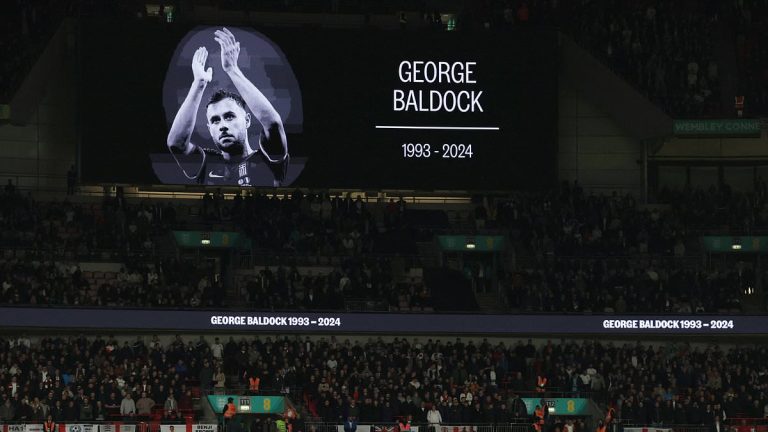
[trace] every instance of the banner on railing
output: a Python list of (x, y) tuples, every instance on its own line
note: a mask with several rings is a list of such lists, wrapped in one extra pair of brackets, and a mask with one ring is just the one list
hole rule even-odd
[[(136, 432), (136, 425), (129, 425), (121, 423), (107, 423), (99, 425), (99, 432)], [(95, 432), (95, 427), (93, 431)], [(68, 430), (64, 432), (69, 432)]]
[[(120, 422), (115, 423), (95, 424), (69, 423), (65, 423), (58, 424), (57, 432), (137, 432), (137, 426), (134, 424), (124, 424)], [(215, 424), (193, 424), (188, 428), (186, 424), (161, 424), (159, 432), (216, 432), (219, 427)], [(32, 423), (30, 424), (0, 424), (0, 432), (43, 432), (43, 425)]]
[(18, 424), (0, 424), (0, 432), (26, 432), (26, 426), (28, 425)]
[[(397, 428), (393, 425), (384, 425), (380, 426), (376, 425), (357, 425), (356, 432), (395, 432)], [(337, 432), (345, 432), (344, 425), (337, 425)], [(419, 426), (411, 426), (410, 431), (413, 432), (419, 432)]]
[[(357, 425), (356, 430), (356, 432), (372, 432), (371, 429), (372, 429), (370, 425)], [(343, 425), (337, 425), (337, 431), (335, 432), (345, 432), (345, 429)]]
[(438, 432), (486, 432), (492, 428), (488, 425), (442, 425), (438, 427)]
[(0, 424), (0, 432), (42, 432), (43, 428), (43, 424)]
[(673, 429), (669, 428), (644, 427), (625, 427), (623, 432), (673, 432)]
[[(64, 432), (99, 432), (99, 428), (98, 425), (88, 424), (78, 424), (68, 423), (64, 425)], [(121, 432), (125, 432), (122, 430), (121, 428)]]

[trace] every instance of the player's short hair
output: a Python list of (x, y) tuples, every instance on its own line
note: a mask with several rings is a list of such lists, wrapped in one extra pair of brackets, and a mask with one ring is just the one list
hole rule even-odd
[(246, 105), (244, 99), (238, 94), (224, 89), (220, 89), (212, 94), (206, 106), (206, 108), (212, 104), (219, 102), (225, 99), (231, 99), (244, 110), (246, 110)]

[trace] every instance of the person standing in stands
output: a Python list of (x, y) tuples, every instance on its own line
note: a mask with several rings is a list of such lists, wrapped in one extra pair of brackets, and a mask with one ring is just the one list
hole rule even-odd
[(546, 386), (548, 381), (546, 377), (547, 376), (541, 376), (537, 376), (537, 378), (536, 393), (545, 393), (546, 391)]
[(155, 401), (148, 396), (147, 392), (143, 392), (140, 399), (136, 403), (136, 408), (139, 416), (148, 417), (151, 415), (151, 412), (156, 403)]
[(212, 385), (214, 372), (209, 363), (208, 359), (204, 359), (203, 364), (199, 372), (198, 377), (200, 383), (201, 391), (203, 395), (207, 395)]
[(131, 392), (126, 392), (125, 396), (121, 403), (120, 408), (120, 413), (123, 417), (128, 418), (135, 416), (136, 412), (136, 406), (134, 401), (131, 396)]
[(248, 376), (249, 390), (250, 394), (254, 394), (254, 395), (259, 393), (259, 390), (261, 381), (258, 375), (257, 376), (257, 371), (253, 367), (254, 371), (250, 374), (249, 378)]
[(537, 405), (534, 410), (534, 418), (533, 427), (536, 432), (543, 432), (543, 428), (545, 423), (545, 414), (546, 404), (543, 409), (541, 405)]
[(43, 432), (57, 432), (57, 428), (58, 428), (57, 424), (53, 421), (53, 418), (51, 414), (49, 414), (46, 420), (43, 424)]
[(229, 426), (231, 422), (234, 418), (236, 414), (236, 408), (232, 398), (230, 396), (227, 403), (224, 408), (223, 412), (224, 426), (225, 432), (227, 431)]
[(77, 172), (73, 164), (67, 172), (67, 195), (74, 195), (77, 183)]
[(596, 432), (606, 432), (607, 428), (606, 429), (606, 425), (603, 420), (600, 420), (597, 427)]
[(278, 432), (287, 432), (288, 429), (287, 424), (284, 418), (278, 418), (275, 420), (275, 424), (277, 431)]
[(344, 432), (356, 432), (357, 428), (357, 422), (355, 418), (351, 416), (347, 418), (347, 419), (344, 423)]
[(440, 412), (437, 408), (435, 404), (433, 404), (427, 415), (427, 420), (429, 424), (430, 431), (437, 432), (442, 421), (442, 417)]
[(178, 410), (178, 404), (174, 397), (173, 392), (169, 392), (168, 396), (164, 404), (164, 410), (166, 418), (176, 418)]
[(223, 394), (225, 389), (226, 376), (220, 366), (215, 373), (214, 378), (215, 383), (214, 387), (215, 394)]
[(598, 426), (597, 424), (596, 432), (607, 432), (609, 426), (613, 420), (615, 411), (612, 407), (609, 407), (607, 411), (604, 419), (599, 421)]
[(9, 421), (14, 419), (15, 415), (15, 409), (12, 404), (10, 398), (6, 398), (2, 406), (0, 406), (0, 421)]
[(398, 423), (399, 432), (407, 432), (411, 430), (411, 417), (412, 416), (408, 415), (407, 418), (401, 418), (401, 419)]

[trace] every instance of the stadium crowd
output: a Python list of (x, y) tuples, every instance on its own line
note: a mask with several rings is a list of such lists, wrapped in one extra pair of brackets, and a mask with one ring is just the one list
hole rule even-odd
[(92, 281), (77, 264), (31, 259), (0, 259), (0, 304), (23, 306), (62, 306), (143, 307), (188, 308), (221, 306), (223, 301), (221, 288), (204, 276), (197, 278), (194, 266), (182, 262), (170, 260), (162, 262), (158, 267), (150, 267), (140, 264), (124, 266), (111, 280)]
[[(746, 96), (746, 115), (755, 116), (768, 110), (768, 94), (762, 83), (766, 76), (767, 43), (762, 29), (768, 15), (768, 7), (761, 1), (749, 2), (737, 0), (731, 2), (654, 0), (638, 2), (624, 2), (612, 0), (585, 0), (570, 2), (551, 0), (495, 0), (465, 3), (448, 11), (452, 18), (448, 20), (428, 2), (372, 1), (264, 1), (256, 3), (239, 0), (219, 0), (203, 2), (161, 2), (160, 6), (172, 6), (175, 22), (199, 6), (212, 6), (226, 10), (241, 11), (246, 18), (256, 11), (344, 13), (397, 15), (401, 17), (401, 27), (419, 29), (501, 29), (537, 26), (555, 26), (566, 32), (654, 102), (676, 117), (715, 116), (730, 113), (730, 107), (724, 107), (721, 88), (722, 61), (731, 61), (715, 54), (716, 37), (731, 29), (736, 56), (734, 68), (737, 79), (737, 93)], [(0, 100), (8, 101), (63, 16), (87, 16), (98, 14), (114, 17), (147, 18), (148, 10), (143, 2), (132, 2), (71, 0), (58, 2), (44, 0), (26, 1), (14, 0), (4, 9), (0, 52), (6, 60), (0, 66)], [(408, 22), (405, 15), (422, 17), (416, 22)], [(18, 46), (29, 47), (19, 51)]]
[[(566, 185), (546, 193), (519, 193), (501, 198), (485, 198), (470, 217), (478, 232), (497, 232), (507, 235), (518, 261), (514, 267), (485, 270), (485, 281), (476, 288), (497, 280), (511, 310), (538, 312), (712, 312), (739, 311), (741, 294), (758, 280), (750, 265), (742, 263), (729, 269), (705, 268), (695, 258), (699, 252), (698, 235), (707, 229), (742, 234), (765, 228), (768, 217), (765, 186), (753, 194), (687, 192), (662, 194), (672, 205), (641, 207), (631, 196), (585, 194), (578, 185)], [(414, 240), (431, 240), (434, 226), (449, 227), (445, 213), (436, 218), (417, 216), (422, 210), (409, 209), (402, 200), (374, 206), (360, 200), (297, 192), (286, 200), (255, 193), (225, 201), (220, 193), (205, 195), (198, 217), (206, 224), (231, 224), (247, 233), (259, 255), (251, 265), (255, 273), (237, 280), (234, 289), (253, 307), (268, 309), (343, 309), (347, 300), (369, 300), (388, 310), (430, 310), (435, 289), (409, 277), (408, 268), (421, 268)], [(76, 204), (68, 202), (37, 202), (7, 186), (0, 207), (0, 242), (6, 249), (0, 260), (0, 302), (7, 304), (132, 306), (137, 307), (212, 307), (224, 303), (226, 287), (208, 273), (183, 260), (154, 254), (156, 240), (174, 227), (186, 228), (190, 217), (177, 218), (173, 203), (132, 205), (119, 196), (98, 204)], [(124, 264), (124, 270), (108, 280), (93, 280), (78, 267), (78, 261), (91, 256)], [(293, 257), (307, 257), (309, 267), (318, 266), (318, 271), (298, 272)]]
[[(616, 409), (616, 418), (627, 422), (650, 425), (711, 425), (714, 421), (742, 417), (761, 418), (768, 412), (768, 371), (763, 360), (766, 348), (760, 344), (727, 349), (717, 346), (701, 347), (668, 343), (657, 346), (573, 341), (547, 342), (538, 346), (521, 340), (501, 342), (462, 340), (446, 341), (407, 339), (355, 341), (331, 339), (249, 337), (237, 340), (186, 340), (177, 335), (170, 344), (163, 344), (156, 336), (120, 343), (112, 337), (42, 338), (33, 342), (27, 335), (0, 342), (0, 420), (41, 420), (51, 413), (56, 421), (108, 419), (149, 415), (158, 411), (167, 417), (193, 407), (193, 399), (204, 393), (250, 389), (258, 393), (292, 395), (302, 417), (338, 423), (351, 416), (362, 422), (387, 422), (410, 417), (415, 424), (424, 424), (432, 407), (440, 411), (442, 423), (504, 423), (529, 420), (521, 396), (537, 397), (566, 394), (590, 397)], [(548, 378), (543, 392), (534, 392), (540, 377)]]
[(72, 0), (12, 0), (3, 3), (3, 12), (0, 16), (0, 69), (0, 103), (8, 103), (13, 94), (31, 68), (34, 62), (43, 50), (49, 39), (57, 29), (60, 21), (70, 10)]
[[(295, 266), (288, 268), (280, 266), (273, 271), (268, 267), (259, 271), (256, 275), (248, 276), (239, 281), (239, 291), (245, 294), (249, 306), (261, 309), (278, 310), (343, 310), (351, 307), (363, 310), (398, 310), (406, 307), (410, 310), (432, 310), (431, 293), (422, 280), (414, 278), (400, 282), (393, 274), (403, 274), (402, 270), (395, 264), (398, 260), (362, 258), (345, 260), (339, 267), (332, 268), (328, 273), (316, 272), (300, 273)], [(362, 303), (355, 307), (350, 304), (354, 302)]]
[(94, 255), (102, 251), (110, 253), (147, 253), (153, 249), (153, 236), (166, 229), (173, 220), (172, 210), (164, 213), (164, 208), (143, 203), (130, 206), (123, 197), (105, 199), (102, 203), (80, 204), (67, 201), (53, 201), (37, 202), (31, 194), (21, 194), (10, 179), (5, 187), (0, 204), (0, 243), (6, 248), (27, 248), (31, 253), (42, 257), (65, 258)]
[(236, 195), (230, 204), (221, 197), (217, 199), (214, 193), (212, 197), (203, 199), (203, 212), (213, 219), (226, 217), (227, 212), (261, 249), (290, 251), (304, 254), (354, 256), (369, 252), (390, 253), (415, 253), (414, 241), (420, 237), (420, 231), (411, 227), (406, 218), (406, 203), (401, 199), (397, 201), (392, 200), (384, 206), (377, 206), (373, 209), (359, 197), (355, 198), (338, 196), (331, 197), (327, 194), (305, 194), (297, 189), (288, 200), (267, 196), (260, 193), (250, 193), (246, 196)]
[(746, 1), (734, 0), (731, 4), (734, 17), (735, 49), (740, 81), (739, 85), (740, 95), (745, 96), (745, 109), (748, 115), (752, 115), (764, 113), (768, 110), (768, 90), (763, 84), (768, 77), (768, 39), (762, 30), (768, 22), (768, 4), (761, 1)]
[(677, 2), (660, 0), (639, 2), (626, 2), (606, 0), (573, 2), (568, 5), (568, 20), (563, 22), (564, 28), (570, 28), (574, 37), (617, 73), (636, 85), (648, 98), (666, 109), (670, 114), (687, 117), (719, 114), (722, 108), (719, 93), (719, 71), (713, 48), (711, 29), (717, 26), (721, 10), (715, 1), (683, 1)]
[(593, 312), (600, 313), (638, 313), (647, 312), (670, 313), (740, 313), (742, 309), (741, 300), (750, 287), (755, 287), (755, 275), (753, 270), (742, 262), (729, 269), (699, 270), (682, 260), (660, 261), (624, 258), (586, 259), (561, 260), (531, 267), (507, 274), (501, 283), (510, 308), (517, 311), (575, 313)]

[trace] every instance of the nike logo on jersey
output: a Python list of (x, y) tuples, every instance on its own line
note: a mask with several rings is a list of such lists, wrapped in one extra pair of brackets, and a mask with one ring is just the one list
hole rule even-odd
[(210, 178), (224, 178), (224, 175), (218, 175), (217, 173), (216, 175), (214, 171), (210, 171), (208, 175), (209, 175)]

